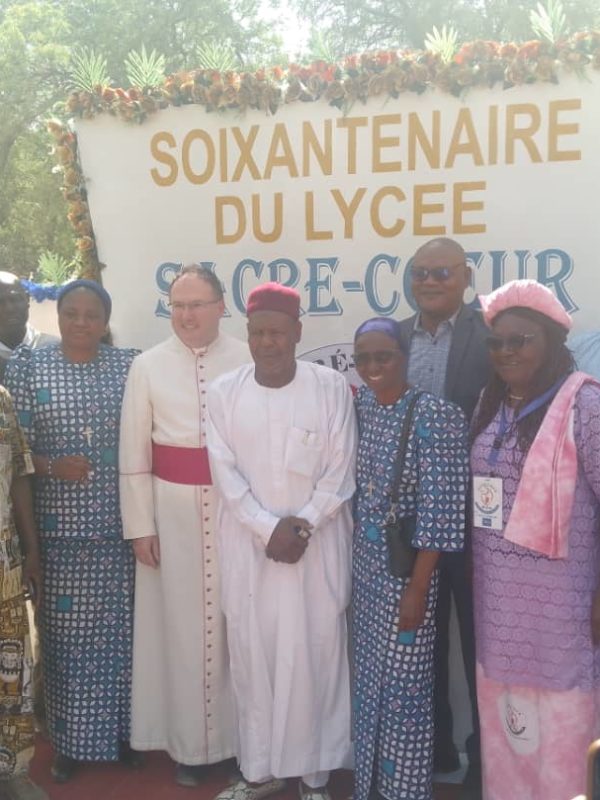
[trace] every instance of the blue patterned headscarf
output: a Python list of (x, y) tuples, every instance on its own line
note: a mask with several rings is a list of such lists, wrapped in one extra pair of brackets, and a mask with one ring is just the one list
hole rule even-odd
[(363, 322), (357, 329), (354, 336), (354, 343), (362, 335), (371, 332), (378, 332), (383, 333), (396, 341), (401, 351), (406, 355), (406, 348), (401, 336), (401, 327), (399, 322), (387, 317), (375, 317)]
[(84, 279), (78, 279), (64, 285), (60, 290), (57, 297), (57, 309), (59, 309), (64, 298), (71, 292), (78, 289), (86, 289), (95, 293), (101, 301), (104, 308), (107, 322), (110, 318), (112, 307), (112, 301), (109, 294), (100, 284), (95, 281)]

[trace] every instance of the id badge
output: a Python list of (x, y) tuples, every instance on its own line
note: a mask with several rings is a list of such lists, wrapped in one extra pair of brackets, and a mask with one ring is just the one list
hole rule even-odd
[(473, 518), (475, 526), (499, 531), (503, 529), (503, 518), (502, 514), (503, 504), (503, 487), (501, 478), (473, 476)]

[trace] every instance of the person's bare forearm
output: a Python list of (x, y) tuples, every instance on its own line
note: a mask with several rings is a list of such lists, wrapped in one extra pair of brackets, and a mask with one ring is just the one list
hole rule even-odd
[(23, 554), (28, 557), (39, 558), (39, 542), (33, 514), (33, 504), (30, 480), (29, 476), (13, 477), (11, 488), (11, 495), (15, 522)]
[(410, 582), (413, 587), (420, 589), (424, 594), (428, 591), (433, 573), (437, 566), (440, 555), (440, 551), (424, 550), (419, 550), (416, 557)]

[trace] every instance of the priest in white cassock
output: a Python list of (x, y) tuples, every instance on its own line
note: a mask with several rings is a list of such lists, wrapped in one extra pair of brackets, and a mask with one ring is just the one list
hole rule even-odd
[(251, 360), (247, 345), (219, 332), (219, 321), (224, 311), (223, 292), (218, 278), (208, 269), (194, 266), (184, 268), (171, 284), (170, 303), (174, 336), (139, 356), (129, 374), (123, 405), (120, 449), (121, 503), (125, 537), (132, 540), (137, 560), (135, 598), (131, 746), (138, 750), (166, 750), (177, 763), (176, 782), (186, 786), (198, 785), (203, 766), (234, 756), (236, 735), (224, 622), (219, 600), (220, 590), (216, 546), (216, 502), (205, 445), (206, 427), (206, 397), (209, 384), (218, 376)]
[(248, 341), (254, 362), (216, 380), (208, 392), (209, 418), (207, 439), (212, 473), (220, 497), (218, 534), (223, 608), (226, 616), (232, 678), (238, 721), (238, 758), (244, 779), (221, 793), (218, 800), (258, 800), (283, 789), (285, 777), (300, 776), (300, 796), (306, 800), (328, 799), (327, 784), (330, 770), (348, 765), (350, 746), (350, 699), (346, 617), (350, 588), (350, 560), (352, 529), (350, 501), (354, 491), (356, 428), (351, 392), (343, 377), (331, 369), (295, 359), (295, 348), (301, 337), (298, 292), (272, 283), (257, 287), (248, 296)]

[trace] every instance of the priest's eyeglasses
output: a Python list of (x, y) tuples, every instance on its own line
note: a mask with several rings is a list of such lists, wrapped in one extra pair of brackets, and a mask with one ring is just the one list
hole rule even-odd
[(536, 334), (512, 334), (505, 337), (490, 335), (486, 337), (486, 345), (491, 352), (498, 352), (505, 349), (511, 352), (515, 352), (523, 348), (527, 342), (532, 339), (536, 338)]
[(188, 310), (194, 312), (202, 310), (207, 307), (222, 302), (218, 299), (208, 301), (203, 301), (201, 300), (189, 302), (179, 302), (181, 301), (169, 302), (168, 304), (172, 312), (180, 313)]
[(353, 354), (354, 365), (359, 368), (367, 366), (371, 361), (380, 366), (386, 366), (390, 364), (400, 351), (400, 349), (396, 349), (392, 350), (383, 350), (370, 353), (357, 353)]

